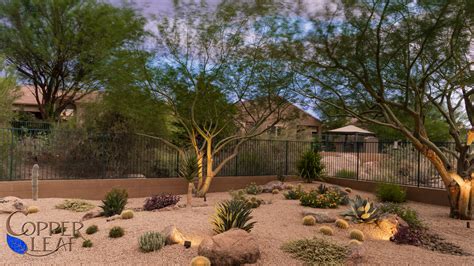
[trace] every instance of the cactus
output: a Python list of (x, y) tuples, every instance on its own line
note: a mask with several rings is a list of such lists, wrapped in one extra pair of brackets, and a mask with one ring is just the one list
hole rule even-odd
[(316, 224), (316, 220), (315, 217), (314, 217), (310, 215), (303, 217), (303, 225), (310, 226), (312, 226)]
[(206, 257), (202, 256), (196, 256), (198, 257), (194, 257), (191, 262), (191, 266), (210, 266), (211, 264), (210, 260)]
[(361, 242), (356, 239), (352, 239), (349, 241), (349, 245), (352, 246), (358, 246), (362, 245), (362, 242)]
[(85, 240), (84, 242), (83, 240), (82, 247), (85, 248), (90, 248), (94, 245), (93, 244), (91, 240)]
[(364, 242), (365, 237), (363, 232), (359, 230), (355, 229), (352, 229), (350, 233), (350, 237), (351, 239), (355, 239), (362, 242), (363, 240)]
[(133, 210), (124, 210), (121, 214), (121, 218), (124, 219), (132, 219), (134, 217), (134, 213)]
[(334, 233), (332, 228), (328, 226), (323, 226), (319, 228), (319, 230), (322, 234), (330, 236), (332, 236)]
[(272, 192), (272, 194), (278, 194), (279, 192), (279, 190), (277, 189), (273, 189)]
[(335, 225), (339, 228), (343, 229), (347, 229), (349, 228), (349, 224), (346, 220), (342, 219), (338, 219), (335, 221)]
[(39, 170), (39, 166), (40, 165), (36, 164), (32, 167), (32, 198), (35, 202), (38, 198), (38, 186)]
[(371, 223), (375, 222), (379, 219), (380, 215), (379, 210), (375, 207), (373, 203), (372, 203), (367, 200), (363, 200), (358, 194), (355, 200), (350, 200), (350, 209), (340, 214), (345, 217), (350, 217), (354, 221), (360, 223)]
[(90, 235), (96, 233), (98, 230), (98, 226), (96, 225), (93, 225), (89, 226), (86, 230), (86, 234)]
[(36, 206), (29, 206), (27, 209), (27, 213), (30, 214), (37, 213), (39, 212), (39, 208)]
[(124, 234), (124, 229), (118, 226), (116, 226), (112, 228), (109, 232), (109, 237), (112, 238), (118, 238), (123, 236)]
[(139, 244), (141, 251), (146, 252), (150, 252), (158, 250), (162, 248), (165, 244), (165, 239), (160, 233), (156, 232), (147, 232), (139, 237)]

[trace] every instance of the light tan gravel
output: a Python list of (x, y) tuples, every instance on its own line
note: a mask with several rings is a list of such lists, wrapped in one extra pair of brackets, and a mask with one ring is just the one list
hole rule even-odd
[[(0, 214), (0, 263), (13, 265), (22, 264), (140, 264), (167, 265), (188, 265), (192, 258), (197, 255), (197, 247), (186, 249), (181, 245), (166, 246), (160, 251), (146, 254), (139, 251), (137, 240), (142, 233), (149, 231), (160, 231), (168, 225), (175, 225), (196, 243), (203, 237), (213, 235), (210, 221), (216, 203), (231, 196), (227, 193), (210, 193), (207, 198), (208, 206), (162, 212), (137, 212), (132, 220), (117, 220), (107, 223), (104, 218), (97, 218), (84, 222), (85, 227), (94, 224), (99, 225), (99, 232), (89, 237), (95, 245), (88, 250), (81, 247), (82, 240), (76, 240), (71, 251), (63, 251), (41, 258), (15, 254), (6, 245), (6, 232), (5, 227), (7, 215)], [(257, 196), (266, 200), (273, 200), (272, 205), (264, 205), (254, 210), (253, 215), (257, 222), (252, 233), (258, 241), (262, 254), (258, 265), (303, 265), (279, 249), (282, 243), (300, 238), (323, 237), (335, 242), (348, 243), (348, 231), (335, 228), (335, 236), (322, 236), (318, 231), (318, 226), (310, 227), (301, 225), (301, 212), (304, 208), (293, 200), (285, 200), (282, 194), (262, 194)], [(378, 240), (368, 240), (363, 244), (367, 251), (364, 260), (364, 264), (387, 265), (474, 265), (474, 256), (462, 257), (437, 253), (413, 246), (397, 245), (388, 241)], [(416, 209), (432, 230), (454, 243), (462, 247), (468, 252), (474, 254), (474, 229), (467, 229), (465, 221), (452, 220), (447, 217), (448, 208), (411, 202), (407, 204)], [(63, 199), (41, 199), (35, 203), (26, 199), (27, 203), (39, 206), (41, 212), (28, 216), (28, 220), (41, 221), (68, 221), (79, 220), (83, 214), (53, 208)], [(118, 239), (108, 239), (108, 230), (117, 224), (125, 229), (125, 236)], [(142, 206), (144, 198), (129, 199), (129, 208)], [(351, 197), (357, 194), (374, 197), (369, 194), (353, 190)], [(337, 209), (324, 211), (338, 213), (346, 207)], [(23, 221), (16, 219), (13, 223), (18, 227)], [(318, 185), (316, 184), (305, 185), (305, 190)], [(203, 203), (203, 199), (194, 199), (195, 204)], [(100, 201), (90, 201), (98, 206)], [(186, 197), (182, 196), (182, 202)]]

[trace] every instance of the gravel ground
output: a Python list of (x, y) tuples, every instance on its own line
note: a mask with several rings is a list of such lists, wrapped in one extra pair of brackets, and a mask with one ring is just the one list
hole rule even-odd
[[(92, 240), (94, 247), (86, 249), (81, 247), (82, 240), (74, 240), (71, 251), (61, 250), (46, 257), (35, 257), (14, 254), (6, 245), (6, 234), (5, 225), (8, 214), (0, 214), (0, 252), (1, 264), (75, 264), (143, 264), (166, 265), (188, 265), (192, 258), (197, 255), (197, 244), (188, 250), (179, 245), (167, 246), (158, 252), (146, 253), (139, 252), (137, 240), (142, 233), (149, 231), (160, 231), (168, 225), (175, 225), (196, 244), (204, 237), (213, 235), (210, 220), (217, 202), (230, 198), (229, 193), (210, 193), (207, 198), (208, 206), (159, 212), (137, 212), (132, 220), (118, 220), (106, 222), (105, 218), (97, 218), (83, 222), (86, 227), (93, 224), (99, 225), (99, 232), (87, 237)], [(257, 265), (303, 265), (280, 250), (280, 246), (286, 241), (319, 236), (343, 244), (348, 242), (348, 231), (334, 228), (335, 236), (322, 236), (318, 231), (318, 226), (311, 227), (303, 226), (301, 212), (305, 207), (299, 206), (298, 201), (284, 199), (282, 193), (274, 195), (270, 194), (262, 194), (257, 196), (266, 200), (273, 200), (272, 204), (259, 206), (252, 214), (257, 222), (252, 232), (259, 244), (261, 251), (261, 258)], [(366, 249), (363, 264), (390, 265), (474, 265), (474, 256), (458, 256), (441, 254), (413, 246), (397, 245), (389, 241), (379, 240), (366, 240), (363, 245)], [(453, 243), (462, 247), (468, 252), (474, 255), (474, 229), (466, 229), (466, 222), (447, 218), (448, 208), (438, 206), (409, 202), (409, 206), (417, 210), (430, 229)], [(63, 199), (41, 199), (34, 203), (30, 200), (25, 200), (27, 204), (37, 205), (41, 212), (27, 216), (29, 221), (78, 221), (84, 214), (53, 208)], [(124, 237), (116, 239), (108, 239), (108, 230), (117, 224), (125, 229)], [(143, 198), (129, 199), (128, 208), (142, 207)], [(351, 197), (359, 194), (365, 197), (373, 197), (372, 195), (358, 191), (352, 191)], [(324, 210), (332, 213), (338, 213), (347, 207), (342, 206), (338, 209)], [(25, 220), (15, 219), (12, 223), (18, 228)], [(318, 184), (304, 184), (305, 189), (310, 189)], [(193, 199), (195, 204), (203, 204), (202, 199)], [(98, 206), (100, 201), (89, 201)], [(186, 197), (182, 196), (182, 202)]]

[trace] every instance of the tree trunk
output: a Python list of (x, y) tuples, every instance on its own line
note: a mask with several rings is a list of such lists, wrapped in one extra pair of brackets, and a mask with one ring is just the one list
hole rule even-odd
[(202, 185), (198, 191), (198, 196), (204, 197), (205, 195), (208, 191), (211, 183), (215, 175), (214, 171), (213, 170), (213, 165), (212, 146), (212, 142), (209, 138), (209, 140), (207, 140), (206, 161), (206, 177), (203, 184)]
[(201, 188), (203, 184), (203, 157), (202, 153), (198, 151), (197, 157), (198, 171), (198, 183), (197, 190), (199, 191)]
[(192, 204), (192, 195), (194, 187), (194, 185), (191, 181), (190, 183), (189, 181), (188, 186), (187, 201), (186, 206), (187, 208), (191, 208)]

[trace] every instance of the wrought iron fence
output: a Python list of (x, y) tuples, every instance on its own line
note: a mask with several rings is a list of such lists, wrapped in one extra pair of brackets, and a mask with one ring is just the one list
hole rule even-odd
[[(32, 166), (37, 162), (40, 166), (40, 179), (127, 178), (157, 178), (176, 177), (179, 166), (178, 152), (159, 140), (139, 135), (123, 134), (92, 134), (81, 130), (67, 131), (32, 128), (12, 128), (8, 129), (0, 129), (0, 180), (29, 180)], [(406, 185), (436, 188), (445, 188), (435, 169), (410, 143), (400, 142), (317, 142), (270, 140), (253, 139), (248, 141), (241, 146), (236, 157), (226, 163), (218, 175), (223, 176), (293, 175), (298, 175), (297, 163), (305, 151), (315, 149), (320, 150), (326, 169), (326, 175), (336, 177), (371, 181), (396, 183)], [(218, 164), (231, 154), (231, 149), (223, 151), (214, 157), (214, 163)], [(454, 150), (454, 143), (438, 143), (446, 148)], [(454, 162), (455, 158), (450, 158)]]

